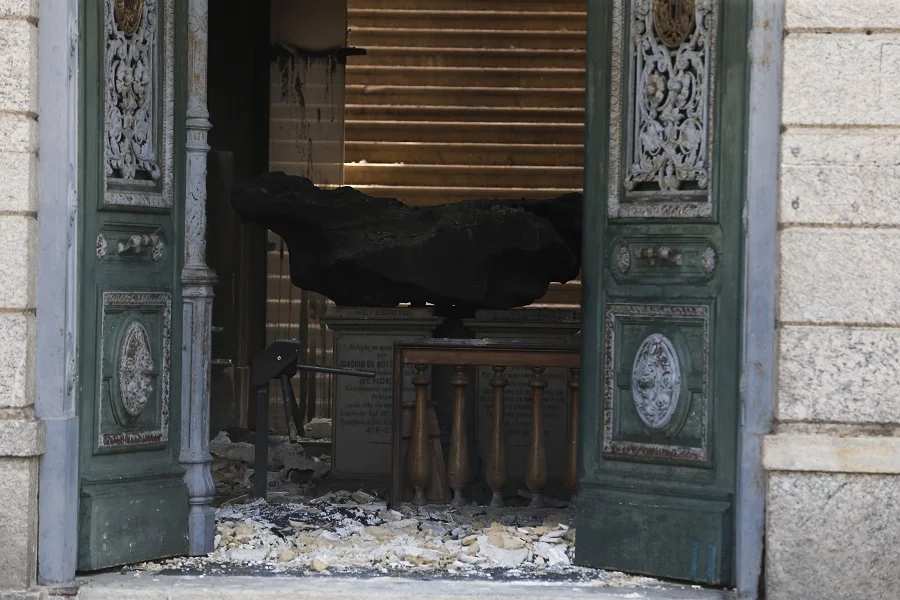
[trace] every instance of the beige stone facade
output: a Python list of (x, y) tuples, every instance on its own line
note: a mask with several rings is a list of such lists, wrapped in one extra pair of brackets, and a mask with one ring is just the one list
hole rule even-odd
[(893, 0), (824, 3), (818, 0), (787, 0), (785, 21), (780, 198), (780, 289), (776, 432), (765, 444), (765, 465), (769, 472), (767, 502), (766, 583), (770, 598), (896, 598), (900, 587), (900, 520), (896, 519), (900, 487), (900, 276), (900, 213), (897, 209), (900, 162), (900, 3)]
[(0, 590), (26, 590), (36, 583), (38, 457), (43, 447), (42, 429), (34, 417), (35, 305), (37, 250), (37, 161), (38, 63), (37, 0), (0, 0), (0, 412), (0, 541)]

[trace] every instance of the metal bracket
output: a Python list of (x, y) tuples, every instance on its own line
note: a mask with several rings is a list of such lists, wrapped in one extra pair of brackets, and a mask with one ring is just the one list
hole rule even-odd
[(126, 254), (141, 255), (145, 249), (152, 249), (159, 245), (160, 239), (158, 235), (154, 234), (135, 234), (118, 242), (117, 247), (117, 254), (121, 255)]
[(257, 389), (257, 409), (254, 469), (255, 467), (254, 496), (258, 498), (265, 498), (267, 489), (268, 435), (268, 405), (269, 399), (268, 382), (278, 379), (281, 384), (289, 438), (291, 443), (296, 443), (300, 434), (304, 432), (303, 416), (306, 410), (298, 405), (291, 383), (291, 378), (297, 371), (307, 371), (339, 375), (348, 375), (369, 378), (375, 378), (375, 372), (304, 364), (300, 364), (299, 360), (302, 344), (297, 340), (276, 340), (254, 358), (251, 370), (251, 382)]

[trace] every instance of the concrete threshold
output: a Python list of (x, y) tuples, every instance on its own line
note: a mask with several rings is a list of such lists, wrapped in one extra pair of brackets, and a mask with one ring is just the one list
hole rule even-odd
[(703, 589), (698, 586), (665, 584), (642, 587), (609, 587), (593, 583), (431, 580), (391, 577), (365, 578), (345, 577), (183, 576), (143, 575), (138, 579), (131, 574), (111, 573), (82, 578), (76, 600), (242, 600), (249, 598), (256, 600), (372, 600), (484, 600), (488, 598), (540, 600), (628, 599), (669, 600), (733, 600), (737, 597), (730, 591)]

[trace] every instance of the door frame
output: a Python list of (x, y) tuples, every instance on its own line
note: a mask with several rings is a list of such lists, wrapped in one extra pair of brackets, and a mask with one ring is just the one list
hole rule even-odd
[(77, 342), (79, 234), (80, 144), (79, 92), (81, 75), (78, 30), (80, 0), (66, 0), (51, 7), (50, 1), (41, 3), (39, 10), (39, 96), (38, 232), (39, 236), (35, 357), (35, 412), (45, 428), (46, 448), (40, 460), (38, 522), (38, 583), (65, 583), (74, 579), (77, 561), (78, 477), (79, 420), (77, 414)]
[[(41, 583), (70, 583), (75, 577), (77, 550), (78, 485), (78, 420), (76, 414), (76, 370), (78, 278), (79, 184), (79, 63), (78, 21), (80, 0), (65, 0), (64, 4), (41, 2), (39, 28), (40, 122), (39, 126), (38, 213), (39, 238), (36, 343), (35, 411), (47, 433), (47, 449), (41, 460), (40, 476), (38, 572)], [(743, 0), (752, 4), (752, 22), (749, 43), (747, 178), (744, 217), (744, 285), (736, 510), (736, 580), (740, 598), (756, 598), (760, 590), (764, 549), (766, 480), (761, 457), (762, 437), (771, 431), (774, 414), (776, 352), (777, 236), (783, 20), (785, 0)], [(206, 21), (208, 0), (189, 0), (187, 12), (195, 25), (188, 34), (189, 53), (194, 59), (181, 74), (195, 84), (189, 87), (187, 163), (194, 163), (187, 184), (194, 212), (205, 209), (206, 105)], [(202, 334), (202, 320), (184, 325), (191, 332), (183, 377), (186, 391), (182, 421), (189, 451), (181, 461), (191, 466), (199, 493), (210, 467), (206, 436), (209, 402), (208, 383), (204, 384), (203, 356), (209, 354), (209, 337)], [(200, 256), (196, 299), (204, 310), (211, 307), (211, 274)], [(203, 496), (192, 493), (201, 522), (208, 522), (211, 511)], [(588, 349), (599, 348), (595, 324), (586, 324), (583, 342)], [(205, 221), (190, 231), (194, 242), (205, 237)], [(586, 271), (597, 260), (586, 252)], [(598, 299), (596, 290), (586, 290), (586, 299)], [(585, 380), (586, 394), (595, 385)], [(605, 0), (588, 0), (601, 6)]]
[(736, 528), (735, 571), (738, 594), (741, 599), (754, 599), (764, 592), (765, 525), (767, 480), (762, 459), (763, 437), (772, 432), (776, 405), (777, 334), (776, 330), (779, 262), (778, 233), (783, 46), (785, 0), (751, 0), (751, 24), (748, 43), (748, 107), (744, 217), (743, 274), (743, 299), (741, 335), (739, 433), (737, 453)]

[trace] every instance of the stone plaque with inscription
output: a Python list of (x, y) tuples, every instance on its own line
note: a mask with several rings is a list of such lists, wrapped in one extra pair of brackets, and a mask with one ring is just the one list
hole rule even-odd
[[(571, 342), (581, 327), (576, 311), (553, 309), (517, 309), (513, 310), (477, 310), (475, 318), (464, 321), (477, 338), (514, 339), (533, 341)], [(507, 438), (510, 492), (525, 488), (524, 482), (531, 431), (531, 414), (532, 392), (529, 382), (533, 376), (530, 368), (507, 368), (505, 373), (509, 381), (505, 394), (504, 419)], [(544, 391), (544, 419), (549, 491), (561, 484), (564, 472), (568, 411), (568, 371), (564, 369), (547, 369), (544, 374), (548, 384)], [(483, 461), (487, 461), (493, 414), (492, 389), (488, 382), (493, 375), (491, 368), (478, 368), (476, 422), (479, 451)]]
[[(335, 477), (388, 478), (391, 473), (391, 404), (393, 343), (398, 340), (407, 340), (429, 338), (442, 319), (434, 317), (431, 308), (371, 308), (337, 307), (329, 312), (325, 322), (334, 333), (334, 366), (375, 371), (375, 379), (341, 376), (336, 380), (333, 404), (332, 470)], [(414, 399), (414, 389), (410, 381), (414, 370), (410, 367), (405, 375), (404, 398)]]

